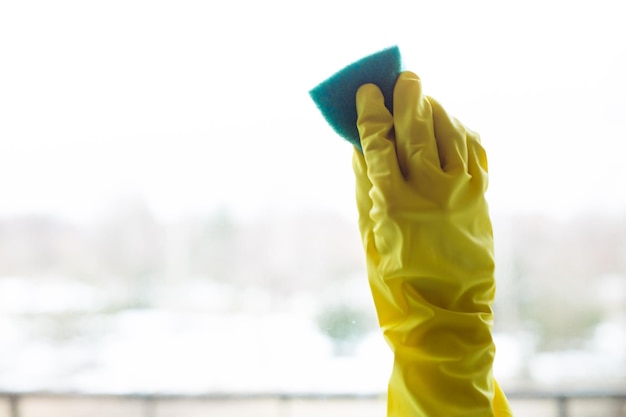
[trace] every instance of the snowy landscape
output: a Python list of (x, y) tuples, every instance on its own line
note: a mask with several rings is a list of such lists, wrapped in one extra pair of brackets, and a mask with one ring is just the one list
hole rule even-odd
[[(199, 300), (220, 300), (224, 304), (235, 296), (225, 287), (198, 284), (190, 288), (163, 288), (159, 295), (165, 305), (161, 308), (130, 309), (110, 314), (92, 312), (102, 301), (99, 289), (61, 280), (45, 284), (29, 285), (22, 279), (0, 279), (0, 330), (3, 335), (0, 344), (0, 391), (37, 391), (115, 393), (234, 393), (369, 394), (384, 393), (391, 363), (391, 355), (379, 332), (371, 329), (350, 342), (349, 349), (338, 352), (332, 338), (317, 324), (311, 307), (315, 301), (302, 296), (282, 305), (302, 306), (292, 311), (272, 312), (258, 307), (268, 295), (260, 291), (250, 295), (252, 310), (234, 313), (207, 311)], [(613, 387), (624, 383), (626, 364), (626, 333), (621, 323), (602, 322), (598, 324), (583, 349), (552, 352), (537, 352), (532, 334), (495, 333), (498, 350), (495, 365), (495, 375), (506, 386), (536, 386), (553, 387), (589, 385)]]

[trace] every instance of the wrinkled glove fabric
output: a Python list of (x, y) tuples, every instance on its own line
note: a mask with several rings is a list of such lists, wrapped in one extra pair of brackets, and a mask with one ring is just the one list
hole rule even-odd
[(393, 93), (393, 114), (389, 109), (379, 88), (371, 83), (361, 86), (356, 93), (357, 123), (362, 151), (355, 149), (353, 159), (360, 230), (365, 251), (369, 281), (381, 329), (395, 357), (388, 388), (388, 417), (491, 417), (512, 416), (507, 400), (495, 381), (492, 372), (495, 348), (492, 336), (492, 307), (495, 292), (493, 234), (485, 194), (488, 181), (487, 158), (478, 135), (447, 114), (438, 102), (422, 93), (421, 81), (413, 72), (403, 72), (397, 80)]

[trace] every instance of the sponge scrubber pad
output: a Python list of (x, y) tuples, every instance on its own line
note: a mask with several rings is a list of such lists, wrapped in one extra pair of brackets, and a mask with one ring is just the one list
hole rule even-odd
[(385, 99), (385, 106), (393, 112), (393, 90), (396, 81), (401, 71), (401, 55), (398, 47), (394, 46), (363, 58), (349, 65), (336, 73), (309, 91), (311, 97), (330, 126), (342, 137), (362, 151), (357, 125), (357, 117), (355, 99), (358, 88), (364, 84), (371, 83), (376, 84), (381, 90)]

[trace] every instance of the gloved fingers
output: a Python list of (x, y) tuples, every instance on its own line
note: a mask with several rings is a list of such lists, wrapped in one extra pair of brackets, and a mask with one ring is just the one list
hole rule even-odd
[(358, 223), (363, 245), (365, 251), (368, 264), (368, 279), (370, 286), (380, 324), (382, 325), (391, 321), (396, 309), (392, 300), (387, 287), (381, 277), (378, 275), (376, 263), (379, 259), (379, 254), (375, 244), (374, 227), (374, 222), (370, 215), (373, 205), (372, 200), (369, 195), (372, 185), (367, 175), (367, 168), (364, 157), (361, 151), (355, 147), (353, 155), (353, 168), (356, 180), (356, 198), (359, 217)]
[(364, 157), (360, 150), (355, 147), (353, 155), (353, 168), (355, 176), (356, 194), (356, 200), (359, 219), (359, 228), (365, 245), (365, 242), (373, 229), (373, 221), (371, 220), (370, 213), (373, 205), (369, 194), (372, 187), (372, 185), (367, 175), (367, 168)]
[(396, 145), (399, 163), (406, 178), (415, 176), (416, 172), (427, 168), (424, 164), (437, 168), (440, 166), (436, 140), (434, 131), (432, 110), (430, 104), (423, 94), (421, 81), (417, 75), (409, 71), (404, 71), (399, 77), (394, 88), (394, 120), (396, 139)]
[(471, 181), (475, 188), (483, 192), (486, 191), (488, 184), (488, 161), (485, 149), (483, 147), (480, 142), (480, 138), (477, 133), (468, 130), (467, 133), (468, 159), (468, 172), (471, 177)]
[(357, 193), (362, 194), (369, 195), (369, 190), (371, 189), (372, 185), (367, 175), (367, 167), (364, 156), (355, 146), (352, 161), (352, 165), (356, 180), (356, 185)]
[(403, 179), (399, 168), (396, 154), (393, 117), (385, 106), (383, 94), (378, 87), (373, 84), (365, 84), (359, 88), (356, 95), (357, 119), (357, 125), (361, 140), (364, 158), (366, 163), (368, 176), (373, 186), (379, 188), (384, 192), (389, 188), (390, 184)]
[(434, 132), (437, 142), (441, 167), (446, 172), (451, 172), (458, 171), (463, 173), (467, 173), (467, 165), (468, 153), (465, 127), (457, 120), (449, 115), (445, 110), (441, 104), (429, 96), (428, 100), (431, 105), (433, 117)]

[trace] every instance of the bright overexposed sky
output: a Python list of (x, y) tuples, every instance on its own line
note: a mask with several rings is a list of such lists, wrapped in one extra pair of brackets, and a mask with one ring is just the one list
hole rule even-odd
[(318, 208), (354, 213), (351, 147), (328, 128), (306, 93), (314, 85), (352, 61), (395, 43), (400, 46), (407, 68), (421, 75), (426, 93), (433, 96), (464, 123), (481, 134), (490, 159), (492, 211), (544, 210), (551, 213), (626, 209), (626, 169), (622, 169), (626, 139), (626, 32), (621, 1), (353, 1), (183, 1), (114, 0), (106, 1), (1, 1), (0, 6), (0, 216), (31, 212), (50, 212), (77, 219), (89, 219), (127, 196), (141, 196), (163, 218), (227, 207), (244, 215), (259, 215), (271, 211)]

